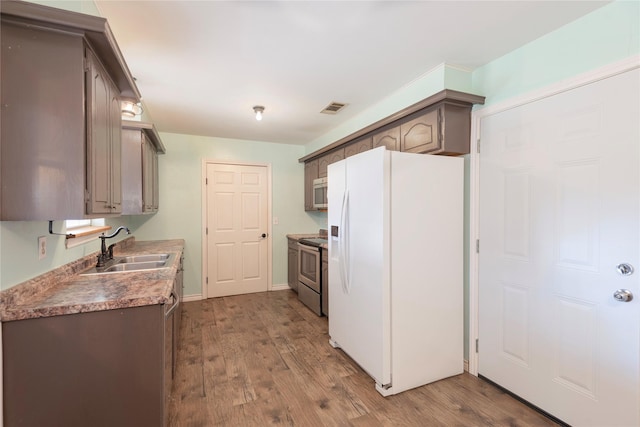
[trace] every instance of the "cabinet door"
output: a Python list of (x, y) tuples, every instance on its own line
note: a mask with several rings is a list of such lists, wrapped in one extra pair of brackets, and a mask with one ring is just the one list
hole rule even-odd
[(318, 160), (316, 160), (305, 162), (305, 180), (304, 185), (305, 207), (305, 211), (315, 210), (313, 206), (313, 180), (318, 178)]
[(136, 129), (126, 129), (125, 127), (122, 131), (122, 171), (123, 209), (122, 213), (126, 215), (142, 213), (142, 195), (143, 191), (142, 170), (142, 154), (144, 144), (142, 140), (141, 132)]
[(377, 133), (372, 136), (372, 147), (377, 148), (381, 146), (385, 146), (389, 150), (398, 151), (400, 148), (400, 128), (401, 127), (397, 126)]
[(85, 186), (86, 142), (85, 111), (86, 107), (84, 53), (82, 37), (67, 33), (48, 31), (38, 27), (14, 24), (3, 19), (0, 28), (0, 92), (2, 96), (2, 106), (0, 110), (0, 126), (1, 142), (0, 171), (2, 183), (0, 192), (1, 206), (0, 220), (21, 221), (58, 220), (83, 217), (86, 211)]
[(87, 215), (120, 213), (122, 209), (121, 164), (121, 134), (120, 101), (117, 90), (104, 69), (90, 50), (86, 49), (86, 56), (88, 65), (87, 80), (87, 126), (89, 130), (87, 138), (87, 187), (89, 191), (89, 198), (87, 206)]
[(290, 243), (288, 250), (288, 284), (290, 288), (297, 292), (298, 288), (298, 253), (297, 248), (292, 248)]
[(401, 143), (400, 147), (401, 151), (415, 153), (426, 153), (440, 150), (442, 146), (442, 140), (440, 130), (440, 122), (441, 112), (439, 108), (425, 113), (422, 113), (406, 122), (401, 124), (400, 128), (401, 138)]
[(142, 179), (143, 185), (142, 187), (143, 191), (142, 195), (143, 205), (142, 203), (143, 212), (148, 213), (153, 212), (154, 200), (153, 201), (154, 191), (153, 185), (154, 179), (154, 172), (153, 168), (154, 162), (154, 150), (152, 145), (148, 138), (143, 133), (142, 158)]
[(153, 178), (152, 176), (153, 184), (153, 212), (158, 212), (159, 208), (159, 181), (158, 160), (158, 156), (157, 152), (154, 147), (153, 154)]
[(111, 94), (109, 121), (110, 133), (110, 178), (111, 176), (110, 185), (111, 213), (122, 213), (122, 143), (121, 120), (121, 104), (120, 99), (114, 86), (109, 89)]
[(154, 305), (15, 321), (2, 323), (4, 408), (4, 426), (166, 426), (168, 408), (162, 404), (169, 401), (164, 394), (165, 386), (170, 390), (164, 378), (165, 358), (165, 343), (164, 306)]
[(372, 137), (368, 137), (348, 144), (344, 149), (345, 158), (347, 158), (365, 151), (371, 150), (372, 146)]
[(328, 165), (344, 159), (345, 155), (344, 148), (335, 150), (319, 158), (318, 163), (318, 177), (321, 178), (327, 177), (327, 169)]
[(87, 75), (87, 125), (89, 129), (87, 144), (87, 163), (88, 171), (87, 175), (89, 194), (89, 202), (87, 208), (87, 214), (111, 213), (110, 195), (110, 183), (111, 175), (109, 170), (110, 156), (110, 142), (111, 134), (110, 125), (111, 95), (109, 79), (93, 54), (87, 49), (88, 70)]

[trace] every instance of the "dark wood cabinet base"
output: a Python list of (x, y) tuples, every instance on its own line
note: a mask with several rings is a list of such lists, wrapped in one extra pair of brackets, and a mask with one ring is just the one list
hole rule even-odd
[(165, 388), (170, 387), (171, 369), (166, 379), (165, 324), (165, 305), (149, 306), (15, 321), (2, 324), (3, 347), (4, 425), (8, 427), (20, 425), (29, 426), (57, 425), (62, 426), (163, 426), (166, 422)]

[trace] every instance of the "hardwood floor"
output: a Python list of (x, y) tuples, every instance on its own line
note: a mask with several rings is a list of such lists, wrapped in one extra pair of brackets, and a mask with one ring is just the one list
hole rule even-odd
[(212, 299), (184, 304), (181, 335), (177, 359), (178, 364), (170, 408), (169, 426), (264, 426), (268, 425), (315, 426), (550, 426), (554, 423), (493, 386), (466, 373), (385, 398), (375, 391), (373, 380), (340, 350), (333, 349), (328, 343), (328, 323), (325, 317), (318, 317), (299, 302), (293, 291), (278, 291)]

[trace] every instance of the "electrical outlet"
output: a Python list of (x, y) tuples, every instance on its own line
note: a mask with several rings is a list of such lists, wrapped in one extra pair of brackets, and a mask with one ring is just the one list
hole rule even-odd
[(47, 254), (46, 240), (46, 236), (41, 236), (39, 237), (38, 238), (38, 256), (39, 260), (41, 260), (45, 258)]
[(279, 223), (279, 218), (277, 217), (273, 217), (273, 223), (274, 225), (278, 225)]

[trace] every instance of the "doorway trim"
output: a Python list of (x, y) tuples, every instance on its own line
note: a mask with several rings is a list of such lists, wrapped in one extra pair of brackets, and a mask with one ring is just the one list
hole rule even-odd
[(272, 182), (272, 172), (270, 163), (248, 162), (213, 159), (203, 159), (201, 167), (201, 237), (202, 253), (201, 290), (202, 300), (208, 299), (208, 289), (207, 282), (208, 272), (207, 268), (208, 264), (208, 252), (206, 222), (207, 214), (207, 187), (206, 183), (207, 175), (207, 165), (212, 164), (220, 164), (245, 166), (266, 167), (267, 175), (267, 237), (268, 241), (267, 256), (267, 291), (273, 291), (272, 274)]
[(477, 344), (479, 336), (479, 254), (476, 250), (476, 242), (480, 240), (479, 231), (479, 181), (480, 163), (479, 152), (481, 129), (481, 120), (489, 116), (584, 86), (629, 71), (640, 68), (640, 55), (634, 55), (627, 58), (575, 76), (527, 93), (506, 100), (490, 106), (473, 110), (471, 120), (470, 184), (469, 227), (469, 301), (468, 372), (473, 375), (478, 376), (479, 357), (479, 349)]

